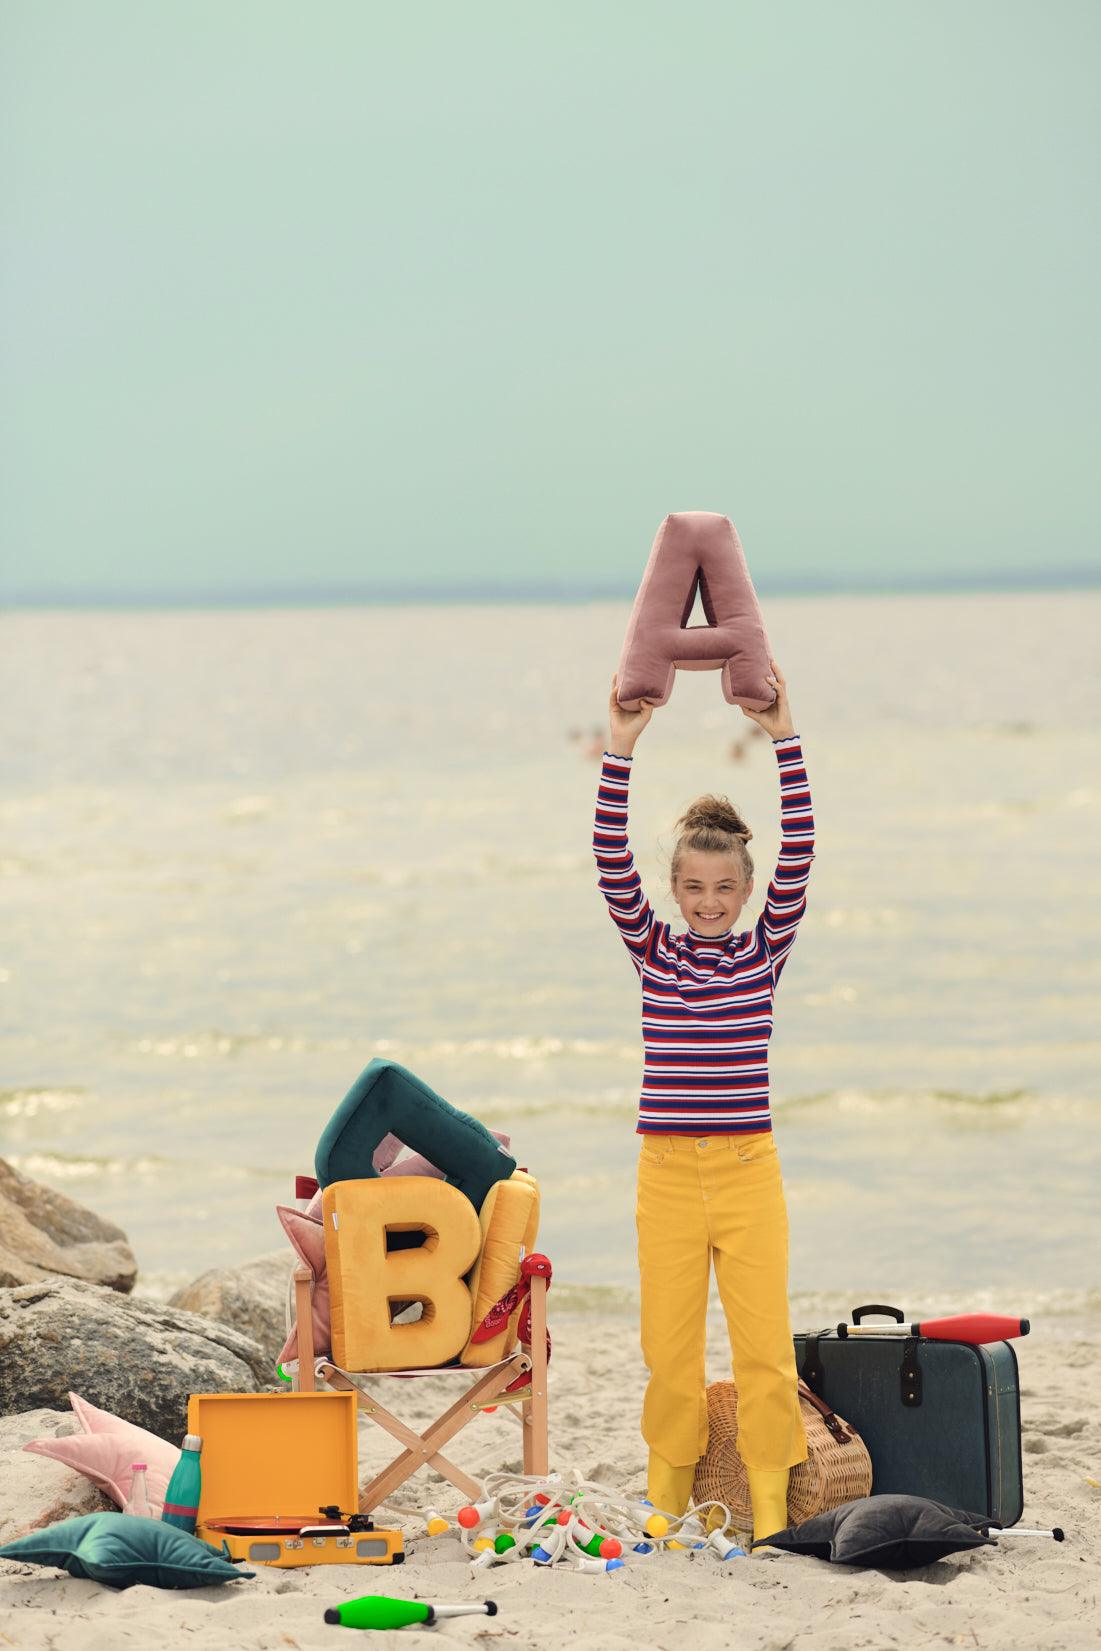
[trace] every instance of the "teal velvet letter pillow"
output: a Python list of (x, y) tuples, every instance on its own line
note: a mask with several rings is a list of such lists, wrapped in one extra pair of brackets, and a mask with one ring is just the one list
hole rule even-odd
[(226, 1561), (209, 1545), (175, 1527), (159, 1521), (109, 1511), (70, 1518), (0, 1546), (0, 1558), (63, 1568), (72, 1576), (86, 1578), (120, 1589), (139, 1584), (174, 1589), (200, 1587), (255, 1576), (255, 1572), (242, 1570)]
[(377, 1173), (373, 1166), (374, 1151), (390, 1133), (443, 1171), (447, 1182), (465, 1194), (479, 1211), (492, 1185), (512, 1175), (517, 1164), (481, 1122), (451, 1106), (411, 1072), (393, 1060), (374, 1059), (362, 1073), (323, 1131), (316, 1153), (315, 1172), (322, 1189), (337, 1181), (373, 1178)]

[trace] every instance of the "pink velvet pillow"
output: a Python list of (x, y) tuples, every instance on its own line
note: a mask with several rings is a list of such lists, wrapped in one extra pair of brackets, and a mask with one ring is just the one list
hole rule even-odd
[(380, 1142), (373, 1155), (372, 1165), (378, 1175), (385, 1174), (403, 1149), (403, 1144), (396, 1135), (390, 1133)]
[[(320, 1216), (321, 1194), (319, 1190), (306, 1212), (277, 1205), (276, 1213), (297, 1256), (313, 1272), (312, 1301), (312, 1318), (315, 1355), (330, 1353), (331, 1315), (329, 1286), (325, 1262), (323, 1225)], [(298, 1358), (297, 1325), (293, 1325), (278, 1358), (279, 1363)], [(318, 1212), (317, 1218), (311, 1212), (315, 1204)]]
[(445, 1171), (431, 1163), (420, 1154), (411, 1154), (393, 1163), (382, 1173), (387, 1177), (399, 1176), (422, 1175), (432, 1178), (444, 1178)]
[[(728, 516), (696, 511), (668, 515), (659, 529), (631, 613), (618, 667), (617, 700), (624, 708), (637, 709), (642, 698), (664, 705), (672, 693), (675, 671), (720, 669), (723, 696), (731, 704), (762, 711), (774, 702), (775, 694), (765, 679), (770, 669), (770, 647), (738, 534)], [(698, 589), (708, 624), (688, 626)]]
[[(384, 1166), (380, 1166), (380, 1152), (397, 1138), (391, 1135), (386, 1137), (380, 1148), (376, 1151), (373, 1162), (380, 1174), (401, 1176), (416, 1175), (425, 1175), (435, 1178), (444, 1178), (446, 1172), (418, 1153), (399, 1159), (396, 1152), (390, 1153)], [(491, 1129), (492, 1136), (507, 1150), (511, 1147), (510, 1134)], [(397, 1142), (398, 1151), (403, 1150), (403, 1143)]]
[(68, 1396), (73, 1410), (84, 1431), (74, 1435), (30, 1441), (23, 1448), (28, 1452), (61, 1462), (86, 1476), (121, 1508), (130, 1495), (133, 1463), (145, 1461), (148, 1500), (155, 1515), (160, 1517), (168, 1482), (180, 1457), (179, 1448), (140, 1427), (94, 1406), (70, 1391)]

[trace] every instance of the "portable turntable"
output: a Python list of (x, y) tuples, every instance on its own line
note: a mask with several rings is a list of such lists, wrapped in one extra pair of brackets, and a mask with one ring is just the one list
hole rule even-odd
[(282, 1567), (328, 1564), (390, 1564), (404, 1561), (403, 1537), (399, 1531), (375, 1529), (371, 1520), (358, 1512), (358, 1443), (354, 1392), (191, 1395), (188, 1410), (188, 1430), (202, 1436), (202, 1484), (196, 1535), (218, 1547), (224, 1543), (232, 1559)]

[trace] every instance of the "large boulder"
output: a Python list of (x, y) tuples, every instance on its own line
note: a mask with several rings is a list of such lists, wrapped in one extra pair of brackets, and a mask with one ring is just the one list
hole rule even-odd
[(0, 1158), (0, 1287), (13, 1287), (58, 1276), (73, 1278), (127, 1292), (133, 1288), (138, 1267), (122, 1230), (61, 1193), (26, 1178)]
[(199, 1316), (68, 1279), (0, 1291), (0, 1416), (41, 1407), (62, 1409), (70, 1391), (177, 1444), (185, 1432), (188, 1396), (195, 1392), (254, 1392), (267, 1385), (270, 1367), (260, 1347), (250, 1339)]
[(286, 1338), (286, 1305), (288, 1280), (295, 1258), (288, 1247), (267, 1254), (235, 1268), (218, 1268), (209, 1270), (171, 1296), (168, 1305), (211, 1319), (238, 1331), (258, 1344), (268, 1360), (268, 1374), (273, 1378), (275, 1362)]
[(69, 1409), (62, 1413), (44, 1408), (0, 1418), (0, 1544), (29, 1531), (64, 1519), (110, 1508), (114, 1506), (83, 1474), (56, 1461), (24, 1452), (23, 1446), (34, 1439), (62, 1437), (79, 1431), (79, 1424)]

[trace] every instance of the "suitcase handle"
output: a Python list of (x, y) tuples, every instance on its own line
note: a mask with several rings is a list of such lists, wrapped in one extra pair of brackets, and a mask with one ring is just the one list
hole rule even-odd
[(867, 1305), (851, 1310), (851, 1318), (854, 1325), (860, 1325), (865, 1315), (881, 1315), (893, 1318), (898, 1323), (903, 1323), (905, 1316), (902, 1311), (894, 1307), (886, 1305)]

